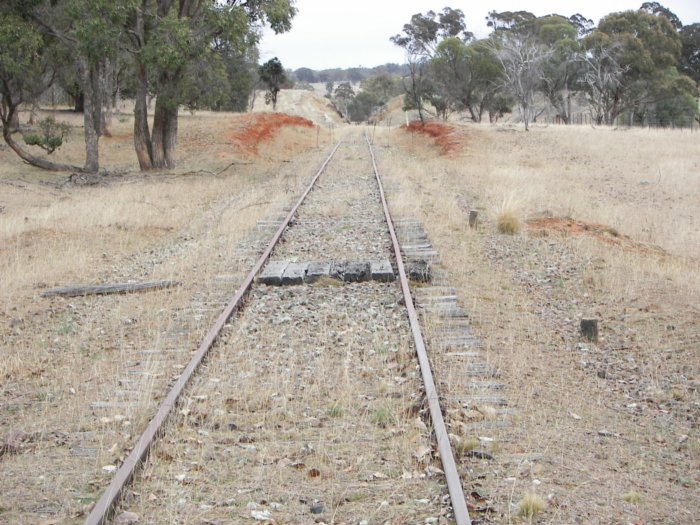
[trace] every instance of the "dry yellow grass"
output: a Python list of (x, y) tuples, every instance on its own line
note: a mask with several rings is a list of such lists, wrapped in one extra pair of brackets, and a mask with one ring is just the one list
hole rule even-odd
[[(503, 520), (517, 520), (519, 495), (534, 491), (553, 496), (538, 520), (545, 523), (604, 522), (614, 515), (624, 519), (688, 521), (699, 510), (692, 494), (700, 482), (700, 459), (696, 451), (700, 438), (685, 414), (692, 413), (699, 400), (700, 338), (696, 323), (700, 293), (698, 214), (696, 203), (700, 201), (700, 156), (696, 136), (686, 132), (553, 127), (533, 129), (530, 133), (508, 132), (489, 126), (466, 126), (461, 129), (467, 146), (461, 156), (450, 160), (433, 147), (419, 144), (399, 130), (377, 133), (376, 142), (382, 145), (378, 162), (390, 188), (389, 199), (395, 215), (420, 218), (472, 320), (473, 332), (482, 339), (487, 360), (502, 371), (506, 397), (518, 413), (514, 430), (493, 428), (480, 433), (497, 445), (497, 466), (471, 461), (466, 464), (471, 477), (483, 475), (478, 492), (494, 500)], [(518, 195), (520, 217), (568, 217), (617, 229), (622, 243), (588, 232), (574, 236), (528, 230), (517, 236), (495, 235), (499, 207), (504, 195)], [(587, 315), (601, 319), (601, 342), (597, 345), (579, 344), (578, 321)], [(440, 353), (432, 353), (439, 379), (459, 382), (462, 371), (443, 368)], [(619, 497), (643, 478), (642, 496), (632, 508)], [(468, 229), (468, 210), (478, 210), (484, 227)], [(456, 410), (447, 417), (459, 430), (464, 411)], [(515, 463), (499, 462), (512, 457), (523, 458)], [(488, 419), (487, 409), (477, 417)]]
[(498, 232), (503, 234), (514, 235), (520, 232), (521, 225), (518, 213), (518, 208), (513, 196), (504, 198), (497, 215), (496, 220), (496, 224)]
[[(171, 380), (189, 360), (191, 352), (249, 268), (260, 245), (255, 236), (257, 219), (278, 217), (313, 172), (326, 150), (316, 149), (316, 130), (304, 134), (295, 129), (281, 134), (275, 142), (262, 146), (260, 159), (242, 159), (224, 136), (237, 125), (235, 115), (182, 115), (180, 168), (172, 173), (111, 175), (101, 185), (86, 187), (64, 184), (66, 174), (49, 174), (24, 165), (6, 148), (0, 148), (0, 275), (0, 382), (0, 441), (16, 430), (27, 433), (18, 454), (3, 455), (0, 482), (0, 522), (27, 523), (58, 518), (67, 523), (80, 522), (84, 507), (93, 502), (108, 479), (106, 468), (123, 458)], [(176, 278), (183, 286), (167, 291), (123, 296), (43, 299), (38, 295), (44, 288), (58, 285)], [(101, 140), (103, 166), (116, 171), (135, 169), (128, 118), (115, 124), (114, 137)], [(82, 163), (81, 141), (74, 136), (61, 154), (63, 160)]]
[[(481, 437), (497, 457), (535, 453), (544, 459), (485, 467), (466, 457), (463, 467), (482, 477), (478, 490), (495, 500), (504, 522), (517, 520), (519, 496), (532, 491), (553, 496), (539, 518), (549, 523), (604, 522), (609, 519), (690, 522), (700, 509), (694, 494), (700, 481), (700, 437), (690, 423), (697, 414), (699, 365), (697, 319), (700, 294), (698, 216), (700, 159), (696, 136), (679, 132), (562, 128), (533, 129), (530, 133), (507, 133), (487, 126), (463, 128), (468, 146), (461, 158), (445, 159), (423, 142), (382, 127), (371, 130), (379, 149), (380, 170), (387, 176), (391, 205), (397, 215), (422, 218), (492, 363), (501, 369), (507, 398), (518, 411), (517, 428), (458, 432), (468, 450)], [(257, 219), (276, 215), (317, 165), (316, 131), (288, 130), (252, 164), (235, 165), (218, 176), (211, 176), (241, 158), (221, 137), (236, 124), (228, 115), (182, 116), (181, 169), (170, 175), (127, 175), (92, 189), (57, 185), (65, 176), (42, 173), (22, 165), (6, 148), (0, 148), (2, 171), (0, 199), (0, 329), (1, 427), (31, 433), (25, 454), (2, 457), (0, 520), (23, 522), (60, 517), (75, 523), (109, 477), (101, 469), (122, 456), (168, 383), (190, 355), (172, 350), (195, 346), (215, 312), (215, 306), (193, 310), (193, 297), (222, 280), (233, 290), (247, 265), (235, 244), (247, 238)], [(563, 237), (556, 233), (496, 236), (496, 212), (504, 195), (517, 194), (521, 219), (544, 213), (607, 225), (641, 244), (624, 247), (591, 236)], [(44, 300), (37, 295), (46, 285), (132, 279), (177, 278), (184, 286), (168, 292), (138, 296)], [(101, 140), (104, 164), (125, 171), (136, 168), (129, 136), (130, 117), (122, 117), (112, 138)], [(127, 411), (120, 405), (92, 410), (90, 402), (122, 399), (132, 365), (142, 372), (138, 403)], [(575, 331), (580, 315), (601, 317), (601, 344), (579, 346)], [(351, 418), (351, 398), (341, 396), (327, 407), (329, 417)], [(82, 147), (77, 134), (58, 155), (61, 160), (82, 163)], [(89, 432), (97, 432), (99, 444), (91, 457), (72, 456)], [(467, 226), (467, 211), (477, 209), (485, 227), (472, 231)], [(381, 408), (363, 415), (374, 427), (392, 415)], [(250, 402), (272, 397), (272, 387), (264, 387)], [(669, 253), (639, 249), (645, 243), (661, 246)], [(438, 369), (444, 376), (459, 377), (462, 371)], [(331, 216), (343, 212), (341, 203), (327, 210)], [(634, 505), (624, 499), (635, 486)], [(479, 418), (493, 417), (485, 408)]]

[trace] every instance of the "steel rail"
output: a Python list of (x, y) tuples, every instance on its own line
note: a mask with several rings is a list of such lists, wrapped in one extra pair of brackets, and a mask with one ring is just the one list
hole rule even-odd
[(370, 152), (375, 176), (378, 184), (386, 221), (390, 232), (397, 264), (400, 281), (405, 304), (407, 310), (428, 404), (433, 428), (443, 468), (455, 518), (457, 525), (471, 525), (465, 498), (439, 401), (425, 344), (411, 293), (399, 243), (389, 209), (375, 157), (369, 138), (364, 135)]
[(311, 191), (340, 146), (339, 142), (319, 169), (309, 185), (288, 214), (274, 235), (263, 253), (234, 295), (203, 339), (196, 352), (173, 386), (128, 456), (115, 474), (110, 484), (96, 503), (84, 525), (104, 525), (113, 513), (124, 491), (132, 480), (138, 468), (146, 459), (150, 450), (189, 382), (218, 338), (224, 326), (233, 313), (238, 310), (249, 291), (257, 274), (262, 268), (296, 212)]

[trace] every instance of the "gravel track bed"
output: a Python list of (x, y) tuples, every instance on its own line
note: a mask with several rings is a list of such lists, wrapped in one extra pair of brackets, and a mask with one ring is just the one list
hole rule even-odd
[(392, 248), (380, 201), (379, 191), (374, 176), (366, 145), (361, 135), (357, 135), (343, 145), (300, 209), (299, 218), (286, 232), (283, 241), (275, 251), (274, 258), (302, 261), (353, 261), (386, 259)]
[[(432, 433), (423, 421), (427, 414), (422, 405), (422, 386), (405, 310), (396, 283), (345, 283), (325, 279), (313, 285), (282, 287), (254, 286), (244, 310), (228, 324), (214, 351), (195, 378), (164, 438), (159, 441), (118, 514), (139, 518), (139, 523), (329, 523), (366, 524), (449, 523), (450, 507), (438, 456), (432, 449)], [(272, 258), (296, 260), (364, 260), (389, 258), (390, 243), (366, 146), (357, 132), (352, 143), (342, 146), (304, 205)], [(346, 210), (329, 221), (327, 209), (342, 201)]]
[(228, 329), (218, 352), (195, 382), (169, 435), (159, 446), (135, 490), (140, 495), (124, 506), (141, 517), (142, 523), (156, 523), (165, 517), (178, 523), (245, 522), (256, 516), (268, 516), (277, 523), (309, 523), (318, 518), (325, 522), (424, 523), (445, 513), (442, 475), (430, 458), (431, 435), (420, 419), (420, 382), (409, 339), (409, 329), (403, 308), (397, 304), (394, 285), (363, 283), (343, 286), (278, 288), (262, 286), (253, 291), (249, 307)]

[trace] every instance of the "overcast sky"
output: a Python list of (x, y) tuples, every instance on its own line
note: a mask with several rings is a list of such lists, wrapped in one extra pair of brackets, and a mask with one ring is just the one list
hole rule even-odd
[[(390, 62), (404, 63), (404, 52), (389, 41), (390, 37), (400, 32), (404, 24), (408, 23), (413, 14), (430, 10), (438, 12), (446, 6), (461, 10), (465, 13), (467, 29), (475, 33), (477, 37), (485, 37), (489, 32), (484, 20), (490, 10), (507, 11), (527, 10), (538, 16), (554, 13), (569, 16), (578, 12), (597, 23), (604, 16), (612, 12), (636, 9), (646, 0), (531, 0), (524, 2), (509, 0), (491, 0), (487, 2), (460, 0), (399, 0), (395, 1), (377, 0), (295, 0), (298, 12), (290, 32), (279, 36), (267, 30), (261, 43), (261, 62), (277, 56), (288, 70), (308, 67), (317, 70), (338, 67), (345, 68), (361, 66), (370, 67)], [(700, 22), (700, 0), (667, 0), (659, 2), (676, 14), (685, 25)]]

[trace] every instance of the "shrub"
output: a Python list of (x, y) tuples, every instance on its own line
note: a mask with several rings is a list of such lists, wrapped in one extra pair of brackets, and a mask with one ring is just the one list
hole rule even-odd
[(55, 117), (49, 116), (37, 123), (40, 132), (32, 132), (24, 135), (23, 137), (26, 144), (39, 146), (50, 154), (60, 147), (70, 130), (70, 126), (66, 123), (56, 121)]

